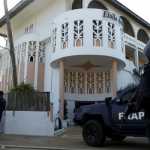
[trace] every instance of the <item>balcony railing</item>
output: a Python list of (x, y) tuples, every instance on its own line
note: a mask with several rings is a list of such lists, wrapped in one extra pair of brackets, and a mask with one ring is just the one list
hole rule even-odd
[[(68, 50), (70, 50), (70, 54), (73, 54), (75, 51), (78, 55), (82, 53), (81, 55), (87, 54), (92, 55), (100, 55), (113, 57), (118, 59), (124, 61), (124, 57), (123, 48), (124, 48), (123, 44), (123, 26), (121, 21), (120, 16), (117, 15), (111, 12), (97, 9), (77, 9), (79, 10), (75, 10), (67, 12), (55, 18), (54, 22), (52, 23), (51, 30), (52, 48), (54, 53), (64, 54), (63, 53), (66, 49), (67, 51), (67, 56), (68, 54)], [(78, 53), (78, 50), (80, 50), (80, 53)]]
[(144, 44), (144, 43), (129, 35), (125, 33), (124, 36), (124, 40), (125, 44), (127, 44), (134, 48), (138, 48), (139, 50), (143, 50), (146, 44)]

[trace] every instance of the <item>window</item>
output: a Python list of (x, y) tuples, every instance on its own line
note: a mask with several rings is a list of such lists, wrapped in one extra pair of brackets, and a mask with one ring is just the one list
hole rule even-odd
[(25, 33), (32, 33), (33, 32), (33, 28), (34, 28), (33, 24), (31, 24), (26, 27), (25, 28)]
[(62, 47), (61, 45), (62, 49), (68, 48), (68, 23), (64, 23), (63, 25), (62, 23), (61, 37), (61, 43)]
[(28, 48), (28, 62), (30, 63), (34, 63), (35, 62), (36, 54), (36, 41), (29, 41)]
[(126, 59), (132, 62), (133, 62), (134, 65), (136, 63), (135, 54), (136, 50), (133, 48), (127, 45), (125, 47), (125, 53)]
[(138, 40), (139, 40), (144, 43), (146, 44), (149, 40), (149, 37), (147, 33), (142, 29), (141, 28), (138, 32), (137, 36)]
[(83, 32), (83, 20), (78, 20), (74, 21), (74, 46), (77, 47), (82, 47), (83, 45), (83, 35), (84, 37)]
[(116, 42), (115, 35), (115, 25), (112, 23), (108, 22), (108, 46), (111, 48), (115, 48), (115, 40)]
[(72, 4), (72, 9), (78, 9), (82, 8), (82, 0), (74, 0)]
[(125, 17), (121, 16), (121, 18), (123, 22), (123, 31), (127, 34), (133, 37), (135, 37), (134, 31), (131, 24), (130, 23)]
[(98, 20), (93, 20), (93, 46), (96, 47), (101, 47), (102, 45), (102, 34), (103, 36), (102, 31), (102, 21)]
[(124, 103), (128, 102), (132, 97), (134, 93), (134, 91), (130, 91), (126, 93), (121, 97), (121, 101)]
[(43, 40), (42, 42), (39, 42), (39, 46), (38, 59), (39, 63), (44, 63), (45, 61), (45, 56), (46, 44)]

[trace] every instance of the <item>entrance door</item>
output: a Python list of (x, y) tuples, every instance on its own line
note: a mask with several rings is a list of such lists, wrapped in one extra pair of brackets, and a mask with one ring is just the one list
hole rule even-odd
[(92, 71), (67, 71), (66, 69), (65, 73), (64, 82), (65, 93), (71, 95), (69, 94), (76, 95), (93, 95), (110, 94), (111, 92), (111, 75), (110, 71), (94, 71), (96, 72)]
[(116, 99), (113, 103), (112, 108), (112, 116), (113, 126), (117, 129), (118, 129), (123, 132), (127, 133), (131, 133), (133, 136), (133, 134), (138, 135), (143, 135), (145, 131), (144, 114), (144, 112), (131, 113), (127, 118), (128, 119), (124, 120), (123, 121), (124, 117), (125, 110), (127, 106), (127, 102), (129, 101), (133, 94), (133, 93), (132, 89), (131, 91), (128, 91), (124, 93), (124, 94), (120, 96), (122, 97), (118, 97), (119, 100)]

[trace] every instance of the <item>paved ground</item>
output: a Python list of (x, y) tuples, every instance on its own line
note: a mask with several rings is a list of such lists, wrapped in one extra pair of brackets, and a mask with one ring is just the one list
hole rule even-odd
[(77, 127), (78, 128), (71, 128), (66, 130), (64, 134), (56, 137), (38, 137), (24, 136), (4, 135), (0, 135), (0, 145), (5, 145), (5, 147), (1, 147), (1, 149), (6, 150), (33, 150), (34, 147), (34, 150), (42, 150), (46, 149), (61, 150), (142, 150), (149, 150), (147, 139), (143, 138), (133, 138), (131, 137), (126, 139), (124, 142), (120, 143), (112, 143), (109, 139), (106, 143), (104, 147), (100, 148), (95, 148), (87, 146), (83, 141), (81, 135), (81, 129)]

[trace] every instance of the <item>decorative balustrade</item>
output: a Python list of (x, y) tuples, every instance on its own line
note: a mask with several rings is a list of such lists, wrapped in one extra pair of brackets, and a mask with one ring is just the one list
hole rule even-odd
[(125, 44), (129, 45), (134, 48), (138, 48), (139, 50), (143, 50), (146, 44), (145, 44), (142, 42), (133, 37), (128, 35), (129, 34), (124, 34), (124, 40)]
[(52, 24), (51, 29), (51, 33), (52, 45), (53, 53), (52, 62), (61, 58), (70, 56), (79, 55), (98, 55), (111, 57), (117, 59), (123, 63), (124, 63), (124, 55), (123, 48), (124, 50), (123, 31), (123, 26), (120, 17), (115, 14), (111, 12), (102, 10), (94, 9), (77, 9), (79, 10), (75, 10), (63, 13), (63, 14), (55, 18), (54, 22)]

